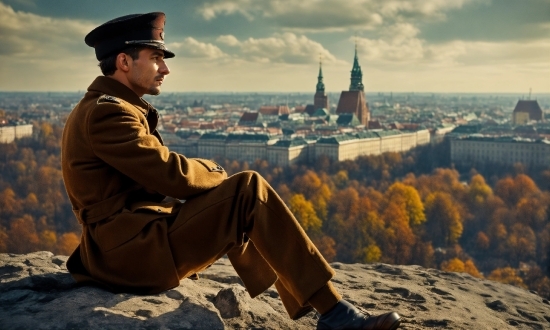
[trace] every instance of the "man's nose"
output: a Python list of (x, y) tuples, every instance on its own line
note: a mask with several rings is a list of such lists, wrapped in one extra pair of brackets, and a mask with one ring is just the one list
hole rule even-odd
[(170, 73), (170, 69), (169, 68), (165, 62), (163, 62), (163, 63), (159, 68), (159, 73), (166, 75)]

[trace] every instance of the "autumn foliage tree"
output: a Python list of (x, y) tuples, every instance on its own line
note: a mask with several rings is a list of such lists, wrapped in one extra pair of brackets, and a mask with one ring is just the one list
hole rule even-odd
[(452, 244), (456, 244), (462, 235), (463, 227), (461, 216), (450, 195), (444, 192), (434, 192), (427, 196), (425, 203), (426, 207), (426, 216), (428, 220), (426, 224), (426, 233), (436, 247), (446, 247)]

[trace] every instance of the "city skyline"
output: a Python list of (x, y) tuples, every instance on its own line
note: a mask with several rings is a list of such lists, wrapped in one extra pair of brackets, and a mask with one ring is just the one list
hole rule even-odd
[(68, 91), (85, 90), (94, 77), (101, 74), (92, 49), (84, 45), (83, 38), (94, 27), (114, 17), (140, 12), (163, 11), (167, 14), (166, 37), (168, 48), (176, 53), (176, 57), (167, 61), (171, 71), (163, 86), (163, 92), (315, 92), (320, 56), (323, 60), (324, 82), (329, 93), (349, 89), (352, 62), (356, 43), (366, 92), (503, 93), (517, 93), (526, 96), (531, 88), (533, 97), (550, 92), (550, 0), (531, 0), (520, 2), (509, 0), (390, 0), (354, 0), (345, 2), (333, 0), (271, 1), (264, 2), (249, 0), (167, 1), (152, 3), (144, 1), (87, 1), (1, 0), (0, 5), (0, 39), (3, 45), (0, 54), (0, 91)]

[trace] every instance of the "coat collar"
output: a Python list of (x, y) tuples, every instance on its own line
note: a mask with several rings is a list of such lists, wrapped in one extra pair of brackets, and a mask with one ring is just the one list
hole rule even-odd
[(88, 91), (95, 91), (112, 96), (119, 98), (135, 106), (142, 111), (144, 115), (147, 115), (150, 110), (156, 112), (153, 106), (133, 92), (132, 90), (123, 84), (116, 80), (105, 76), (98, 76), (92, 83), (88, 88)]

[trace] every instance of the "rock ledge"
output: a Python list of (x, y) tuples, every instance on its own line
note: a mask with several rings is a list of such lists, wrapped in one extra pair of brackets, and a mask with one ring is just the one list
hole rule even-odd
[[(183, 280), (178, 287), (160, 294), (144, 296), (128, 294), (114, 294), (95, 287), (77, 286), (65, 268), (66, 256), (55, 256), (49, 252), (37, 252), (24, 255), (0, 254), (0, 329), (233, 329), (250, 328), (273, 329), (314, 329), (318, 315), (313, 311), (298, 321), (293, 321), (288, 318), (274, 288), (270, 289), (255, 299), (249, 297), (227, 259), (221, 259), (201, 275), (199, 281)], [(401, 329), (550, 329), (550, 303), (535, 293), (508, 285), (475, 278), (467, 274), (446, 272), (414, 266), (397, 266), (382, 264), (352, 264), (332, 263), (337, 272), (334, 282), (345, 298), (367, 312), (375, 314), (392, 310), (399, 312), (405, 318)]]

